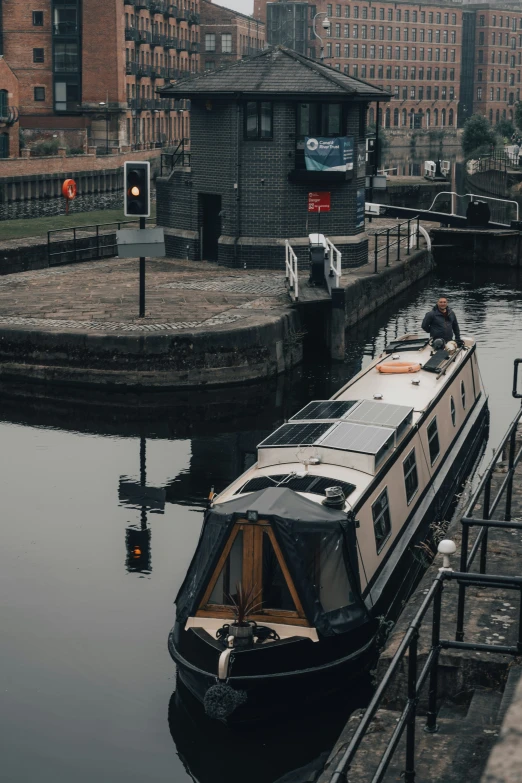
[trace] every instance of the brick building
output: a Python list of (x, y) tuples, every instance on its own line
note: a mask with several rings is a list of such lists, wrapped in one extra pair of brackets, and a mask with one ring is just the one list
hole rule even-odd
[(40, 0), (31, 4), (24, 0), (0, 0), (0, 52), (18, 79), (20, 125), (29, 141), (52, 135), (72, 147), (96, 146), (99, 152), (116, 148), (159, 146), (188, 135), (188, 113), (182, 105), (159, 99), (155, 92), (156, 88), (186, 73), (195, 73), (199, 68), (199, 0), (180, 0), (176, 6), (163, 0), (91, 0), (83, 3), (78, 0)]
[[(282, 268), (284, 261), (284, 240), (291, 239), (293, 247), (306, 251), (309, 233), (317, 229), (317, 216), (307, 213), (309, 191), (330, 191), (332, 210), (321, 215), (321, 229), (342, 250), (344, 266), (357, 266), (367, 263), (368, 241), (364, 226), (366, 109), (371, 100), (387, 101), (389, 96), (373, 86), (279, 46), (215, 71), (209, 71), (164, 89), (164, 96), (191, 99), (191, 167), (179, 165), (169, 176), (157, 179), (157, 223), (165, 228), (167, 254), (179, 257), (214, 259), (225, 265), (244, 268), (258, 266)], [(347, 137), (354, 153), (354, 162), (344, 170), (307, 170), (305, 163), (305, 137)]]
[(201, 70), (213, 70), (246, 56), (252, 55), (265, 48), (266, 35), (264, 23), (257, 19), (237, 12), (216, 4), (207, 0), (201, 0)]
[(0, 54), (0, 158), (18, 157), (19, 151), (19, 124), (18, 120), (19, 112), (19, 102), (18, 79), (10, 68), (4, 58)]
[[(503, 118), (513, 118), (513, 104), (520, 96), (520, 74), (522, 67), (522, 10), (496, 5), (464, 5), (448, 2), (431, 3), (397, 2), (390, 0), (362, 0), (358, 2), (328, 3), (318, 0), (313, 3), (293, 2), (274, 3), (267, 0), (254, 0), (254, 14), (267, 22), (267, 38), (269, 45), (283, 41), (301, 51), (306, 35), (308, 56), (318, 58), (321, 43), (313, 34), (313, 15), (321, 13), (316, 27), (323, 38), (324, 61), (341, 72), (373, 83), (392, 93), (392, 100), (382, 114), (382, 124), (391, 128), (442, 128), (459, 126), (473, 113), (482, 113), (494, 123)], [(290, 18), (278, 8), (303, 7), (298, 16), (306, 21), (306, 33), (301, 27), (276, 24), (278, 18)], [(325, 14), (331, 20), (331, 27), (328, 36), (320, 26)], [(375, 107), (369, 107), (369, 122), (375, 121)], [(293, 45), (288, 39), (292, 34), (295, 38)]]

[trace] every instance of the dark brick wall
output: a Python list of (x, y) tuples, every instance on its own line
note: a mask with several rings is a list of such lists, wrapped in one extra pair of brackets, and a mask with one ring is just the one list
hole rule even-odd
[[(331, 192), (331, 212), (321, 215), (321, 231), (328, 236), (355, 236), (364, 232), (364, 228), (356, 228), (356, 201), (357, 189), (364, 186), (364, 178), (324, 185), (289, 182), (288, 175), (295, 167), (295, 103), (274, 102), (274, 139), (269, 141), (244, 141), (243, 136), (243, 117), (236, 104), (213, 101), (206, 102), (192, 101), (191, 168), (176, 170), (168, 181), (164, 179), (157, 182), (158, 204), (158, 225), (197, 232), (202, 222), (199, 194), (219, 194), (222, 199), (222, 238), (219, 251), (219, 262), (227, 265), (284, 267), (284, 248), (248, 242), (247, 238), (262, 238), (279, 239), (303, 237), (317, 230), (317, 215), (308, 213), (307, 204), (309, 191), (326, 190)], [(343, 266), (358, 266), (367, 262), (367, 241), (343, 247)], [(187, 256), (186, 245), (190, 244), (189, 257), (199, 257), (199, 242), (170, 236), (167, 242), (167, 252)], [(352, 103), (347, 113), (346, 134), (354, 136), (356, 148), (359, 141), (359, 111), (365, 111), (365, 104)], [(243, 238), (237, 249), (225, 238)]]

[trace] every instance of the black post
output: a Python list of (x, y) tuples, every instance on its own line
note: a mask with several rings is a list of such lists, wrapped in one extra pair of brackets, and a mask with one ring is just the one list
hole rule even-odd
[(390, 266), (389, 265), (389, 260), (390, 240), (390, 230), (388, 227), (386, 237), (386, 267)]
[[(485, 574), (487, 566), (487, 557), (488, 537), (489, 531), (487, 527), (483, 530), (483, 537), (481, 543), (480, 563), (479, 570), (480, 573)], [(483, 518), (486, 520), (490, 518), (490, 507), (491, 485), (491, 474), (485, 484), (484, 499)]]
[(432, 649), (435, 653), (435, 655), (430, 672), (427, 718), (425, 731), (429, 733), (435, 733), (439, 730), (436, 722), (437, 714), (438, 671), (438, 660), (440, 649), (440, 630), (441, 608), (443, 583), (441, 581), (435, 594), (433, 604), (432, 635)]
[(50, 267), (50, 256), (51, 258), (50, 249), (50, 237), (51, 233), (49, 230), (47, 233), (48, 242), (47, 243), (47, 255), (48, 267)]
[(417, 221), (417, 228), (416, 243), (416, 247), (417, 251), (419, 249), (420, 233), (419, 227), (420, 225), (420, 219), (418, 216)]
[[(456, 628), (456, 633), (455, 637), (456, 641), (464, 641), (464, 620), (465, 598), (465, 585), (461, 582), (459, 585)], [(460, 567), (460, 572), (463, 573), (467, 572), (467, 558), (469, 538), (469, 526), (466, 524), (462, 524), (461, 556)]]
[(518, 636), (517, 645), (519, 656), (522, 652), (522, 588), (519, 592), (519, 615), (518, 632)]
[(107, 110), (106, 117), (106, 155), (108, 155), (109, 147), (109, 113)]
[[(145, 316), (145, 258), (140, 256), (139, 263), (139, 316), (140, 318)], [(145, 229), (146, 225), (146, 221), (145, 217), (140, 217), (140, 228), (141, 230)]]
[(74, 226), (73, 231), (73, 243), (74, 255), (74, 259), (75, 263), (77, 261), (76, 242), (76, 229)]
[(377, 274), (378, 270), (378, 236), (376, 233), (374, 236), (374, 273)]
[(410, 708), (407, 721), (406, 733), (406, 755), (404, 779), (405, 783), (415, 783), (415, 739), (416, 717), (417, 691), (417, 659), (418, 637), (418, 631), (416, 630), (409, 647), (408, 670), (408, 704)]
[[(146, 438), (142, 436), (140, 438), (140, 486), (144, 488), (146, 485)], [(140, 517), (141, 519), (141, 529), (145, 531), (147, 524), (147, 506), (142, 504)]]
[(397, 261), (401, 260), (400, 259), (400, 252), (401, 232), (401, 225), (399, 222), (398, 226), (398, 230), (397, 237), (398, 237), (397, 244)]
[(96, 244), (97, 256), (99, 259), (100, 255), (99, 234), (99, 226), (100, 225), (96, 224)]
[(516, 443), (516, 435), (517, 429), (514, 425), (510, 438), (508, 470), (508, 478), (506, 490), (506, 498), (505, 521), (511, 521), (511, 514), (512, 498), (513, 484), (514, 466)]
[(407, 240), (406, 255), (410, 255), (410, 233), (411, 227), (410, 225), (411, 221), (409, 218), (407, 225)]

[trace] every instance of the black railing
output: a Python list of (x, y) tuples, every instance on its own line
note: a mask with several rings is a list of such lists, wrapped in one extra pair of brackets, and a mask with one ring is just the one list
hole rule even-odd
[[(392, 227), (379, 231), (374, 234), (374, 273), (378, 273), (378, 258), (381, 253), (384, 254), (386, 259), (385, 264), (387, 268), (390, 263), (390, 252), (396, 247), (396, 261), (400, 261), (401, 246), (401, 242), (405, 241), (406, 255), (410, 255), (411, 245), (411, 238), (415, 237), (416, 250), (419, 248), (420, 227), (420, 220), (418, 216), (409, 219)], [(385, 237), (384, 243), (380, 242), (380, 237)], [(412, 231), (412, 223), (414, 227), (416, 221), (416, 230)]]
[(190, 139), (183, 138), (179, 143), (175, 150), (171, 153), (162, 153), (161, 158), (160, 176), (169, 175), (177, 165), (186, 166), (190, 166), (191, 158), (190, 151), (186, 149)]
[(478, 159), (474, 173), (488, 172), (492, 170), (506, 173), (507, 167), (512, 165), (508, 154), (502, 151), (495, 151), (490, 154), (482, 156)]
[[(117, 221), (105, 223), (51, 230), (47, 232), (47, 252), (48, 266), (53, 266), (62, 263), (75, 263), (80, 261), (94, 260), (114, 256), (117, 248), (115, 232), (123, 226), (139, 226), (139, 220), (129, 220), (125, 221)], [(72, 247), (53, 251), (52, 237), (56, 235), (61, 235), (60, 242), (72, 242)], [(59, 261), (54, 261), (57, 257), (61, 257)], [(107, 228), (112, 226), (112, 230)]]
[[(522, 577), (471, 574), (442, 569), (435, 579), (404, 636), (388, 668), (360, 722), (347, 748), (333, 771), (330, 783), (346, 783), (348, 771), (390, 684), (403, 659), (408, 655), (407, 690), (406, 703), (370, 782), (381, 783), (403, 734), (406, 729), (406, 754), (404, 776), (404, 783), (415, 783), (415, 739), (417, 706), (423, 688), (429, 677), (428, 696), (428, 705), (425, 730), (430, 733), (437, 732), (438, 660), (441, 649), (469, 650), (501, 653), (518, 657), (522, 652), (522, 623), (519, 618), (517, 645), (482, 644), (440, 639), (442, 596), (445, 581), (456, 581), (463, 584), (496, 589), (500, 587), (519, 590), (522, 604)], [(430, 606), (433, 606), (431, 648), (421, 671), (418, 675), (418, 644), (419, 632), (424, 618)]]
[(188, 51), (189, 46), (189, 42), (187, 39), (183, 39), (179, 38), (177, 44), (177, 50), (182, 51)]
[(55, 36), (65, 36), (76, 35), (78, 32), (78, 26), (76, 22), (68, 21), (64, 22), (53, 23), (53, 32)]
[(129, 41), (133, 41), (137, 42), (139, 39), (139, 30), (133, 27), (126, 27), (125, 30), (125, 40)]

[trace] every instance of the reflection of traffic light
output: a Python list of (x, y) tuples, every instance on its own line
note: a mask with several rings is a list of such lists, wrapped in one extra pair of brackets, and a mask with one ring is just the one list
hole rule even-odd
[(126, 529), (126, 567), (129, 572), (151, 572), (151, 549), (150, 545), (151, 533), (150, 529), (140, 529), (139, 527), (131, 526)]
[(125, 216), (139, 216), (146, 217), (150, 216), (150, 162), (145, 162), (127, 161), (124, 165), (124, 212)]

